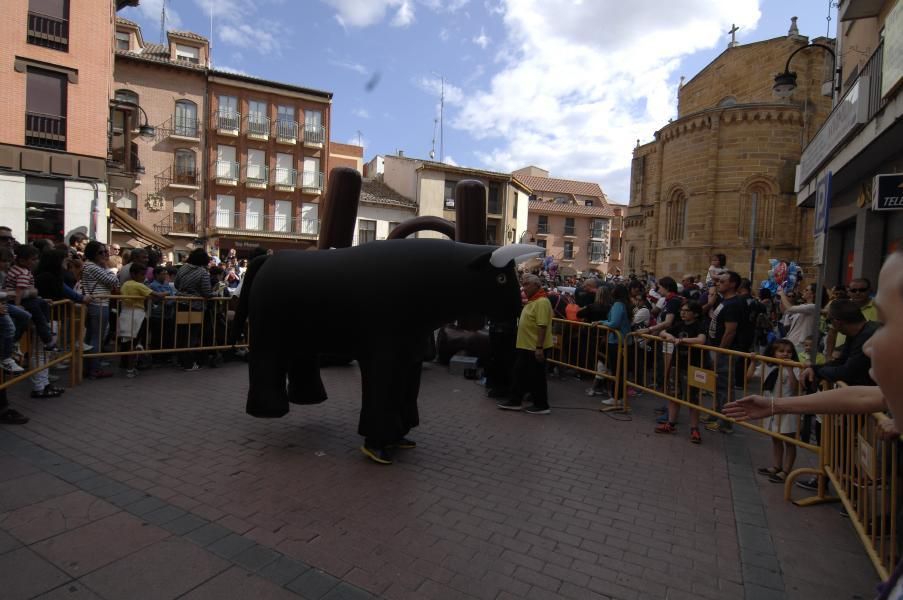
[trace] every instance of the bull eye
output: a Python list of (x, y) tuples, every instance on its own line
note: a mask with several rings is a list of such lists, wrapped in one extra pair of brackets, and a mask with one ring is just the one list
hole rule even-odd
[(497, 282), (501, 285), (506, 284), (507, 280), (506, 274), (502, 273), (498, 275), (497, 276)]

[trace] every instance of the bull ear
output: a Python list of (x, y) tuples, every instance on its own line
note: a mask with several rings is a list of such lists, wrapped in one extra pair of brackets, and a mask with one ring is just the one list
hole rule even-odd
[(475, 258), (468, 264), (468, 268), (475, 270), (481, 270), (487, 268), (490, 264), (492, 256), (492, 252), (487, 252), (479, 255)]

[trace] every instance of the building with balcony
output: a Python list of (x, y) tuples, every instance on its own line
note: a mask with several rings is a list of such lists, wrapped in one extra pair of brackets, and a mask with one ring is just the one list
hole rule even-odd
[(620, 235), (613, 227), (614, 214), (601, 187), (595, 183), (568, 180), (549, 177), (549, 172), (532, 165), (512, 173), (534, 191), (529, 200), (526, 239), (546, 249), (547, 255), (554, 256), (559, 265), (572, 268), (575, 272), (605, 274), (613, 272), (619, 259), (620, 248), (612, 244), (613, 239), (620, 242)]
[[(758, 282), (766, 277), (771, 258), (795, 261), (808, 269), (812, 262), (812, 210), (796, 210), (793, 177), (804, 145), (810, 141), (831, 110), (832, 64), (829, 54), (811, 49), (797, 54), (791, 67), (798, 73), (798, 87), (791, 102), (774, 97), (774, 74), (782, 72), (790, 54), (808, 44), (810, 39), (800, 35), (794, 18), (787, 36), (746, 44), (732, 44), (678, 90), (678, 117), (655, 133), (654, 141), (635, 147), (631, 172), (630, 199), (624, 226), (626, 272), (648, 271), (660, 276), (705, 273), (713, 253), (726, 254), (728, 267)], [(812, 41), (831, 46), (834, 40), (818, 38)]]
[(332, 93), (236, 74), (212, 70), (207, 73), (209, 111), (204, 122), (206, 154), (205, 174), (205, 236), (210, 250), (224, 253), (233, 248), (241, 255), (246, 255), (259, 244), (274, 249), (305, 248), (316, 243), (319, 226), (319, 202), (325, 190), (326, 179), (324, 175), (330, 169), (329, 132)]
[[(112, 178), (110, 193), (113, 218), (111, 240), (125, 246), (157, 245), (172, 252), (171, 259), (177, 262), (184, 258), (202, 234), (204, 203), (203, 188), (206, 164), (204, 155), (206, 130), (202, 125), (205, 112), (207, 76), (206, 69), (209, 46), (205, 37), (190, 32), (168, 31), (166, 45), (145, 42), (138, 24), (117, 16), (115, 31), (115, 67), (113, 73), (114, 108), (140, 106), (134, 117), (154, 128), (153, 138), (130, 140), (128, 152), (132, 157), (137, 178)], [(111, 123), (112, 135), (111, 148), (114, 155), (125, 152), (124, 118), (115, 112)], [(122, 186), (112, 183), (118, 179), (122, 181)]]
[[(802, 152), (796, 178), (796, 204), (804, 210), (815, 206), (817, 196), (829, 173), (831, 196), (824, 256), (825, 284), (845, 284), (855, 277), (869, 277), (874, 285), (884, 258), (903, 244), (903, 208), (899, 201), (903, 185), (903, 73), (903, 3), (898, 0), (844, 0), (839, 3), (837, 25), (837, 53), (842, 62), (843, 83), (833, 109), (823, 126), (814, 132)], [(796, 89), (789, 101), (797, 104), (805, 98)], [(805, 230), (811, 244), (813, 228)]]
[(93, 238), (106, 240), (106, 162), (108, 155), (107, 118), (112, 85), (113, 23), (117, 9), (132, 2), (99, 1), (79, 3), (45, 0), (11, 0), (4, 3), (4, 17), (0, 26), (0, 86), (3, 90), (3, 103), (0, 109), (0, 224), (11, 227), (18, 240), (49, 239), (58, 243), (79, 230)]
[[(403, 197), (411, 199), (417, 204), (417, 216), (436, 216), (455, 222), (455, 186), (460, 181), (470, 179), (481, 181), (487, 188), (487, 243), (502, 245), (514, 243), (520, 240), (527, 228), (528, 199), (532, 192), (529, 187), (512, 174), (460, 167), (438, 162), (407, 157), (400, 155), (377, 155), (364, 168), (366, 177), (377, 178)], [(444, 237), (437, 232), (420, 232), (419, 237)]]

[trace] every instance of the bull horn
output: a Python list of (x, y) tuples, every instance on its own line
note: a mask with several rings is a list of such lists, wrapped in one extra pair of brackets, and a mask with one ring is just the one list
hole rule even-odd
[(529, 244), (513, 244), (500, 247), (493, 251), (490, 261), (491, 265), (497, 268), (505, 267), (512, 259), (517, 263), (523, 262), (533, 256), (544, 253), (544, 249), (535, 245)]

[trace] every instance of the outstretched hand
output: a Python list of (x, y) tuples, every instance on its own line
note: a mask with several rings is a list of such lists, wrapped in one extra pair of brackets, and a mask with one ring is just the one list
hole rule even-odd
[(751, 395), (729, 403), (725, 404), (723, 408), (723, 413), (727, 416), (738, 421), (743, 421), (767, 417), (772, 415), (772, 400), (760, 395)]

